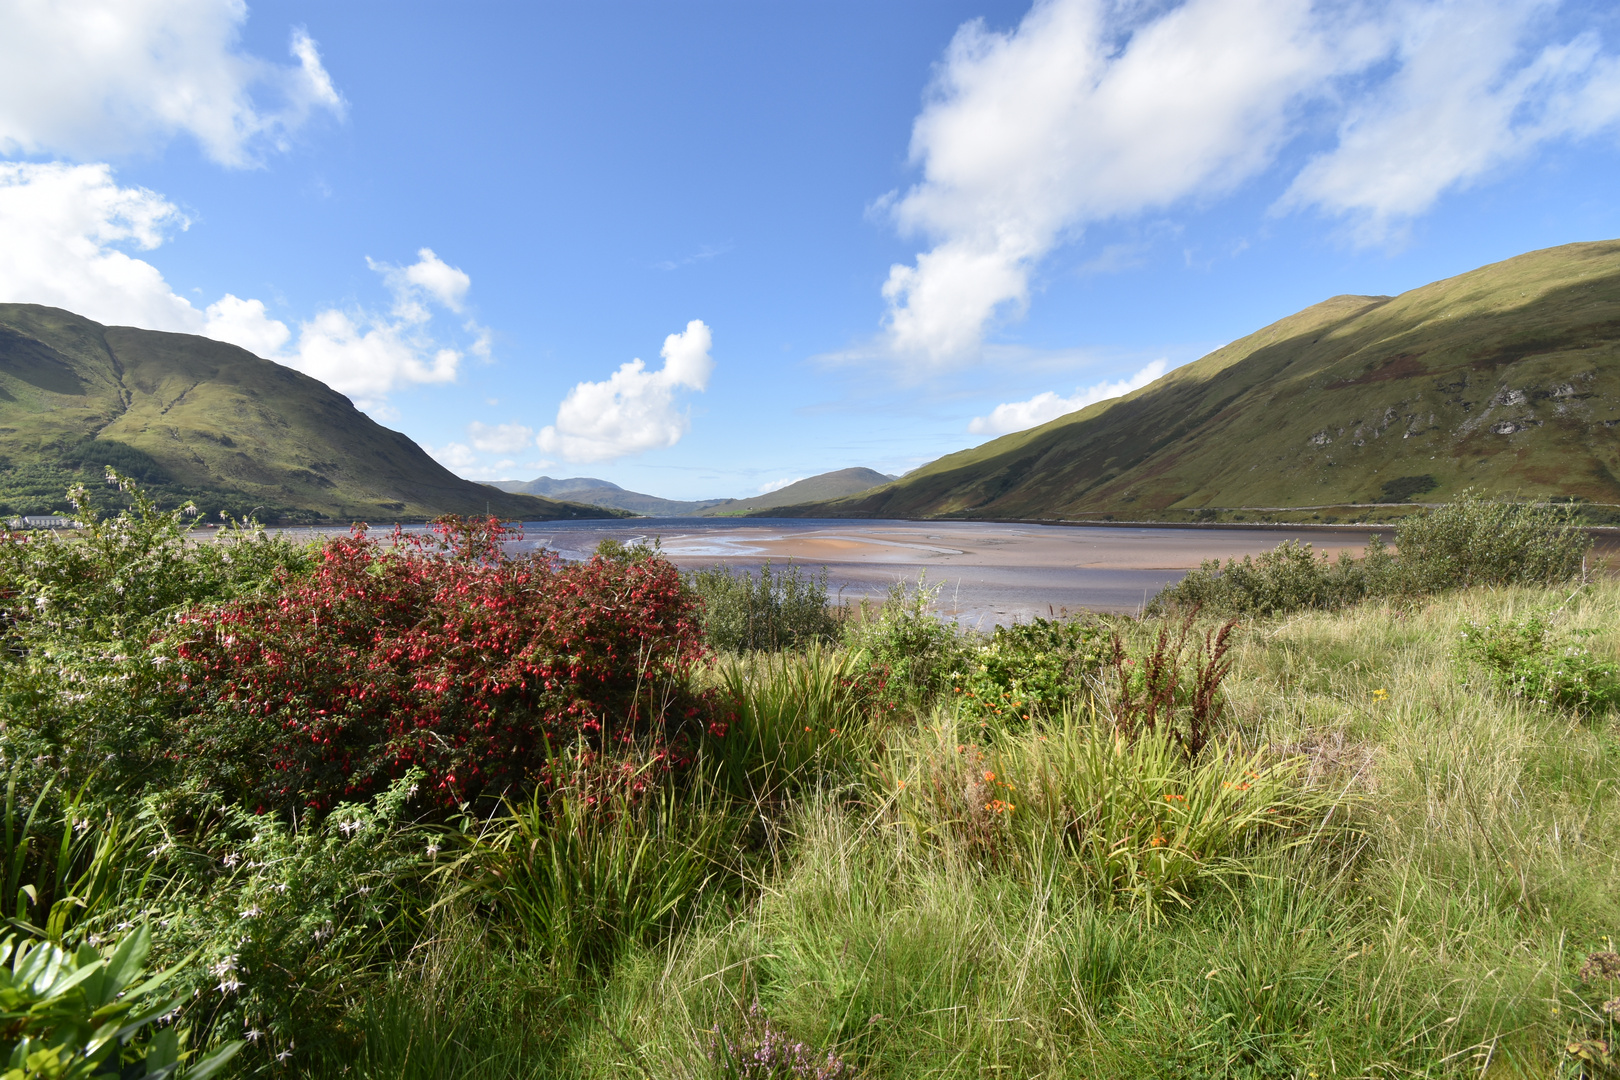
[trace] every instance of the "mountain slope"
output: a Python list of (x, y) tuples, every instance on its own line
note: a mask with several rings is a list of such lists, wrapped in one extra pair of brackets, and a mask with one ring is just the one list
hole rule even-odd
[(260, 517), (285, 520), (413, 520), (449, 513), (484, 513), (535, 520), (607, 516), (598, 508), (496, 492), (450, 473), (404, 435), (381, 426), (354, 408), (349, 400), (312, 378), (210, 338), (101, 325), (60, 309), (24, 304), (0, 305), (0, 512), (31, 513), (62, 506), (65, 486), (77, 480), (98, 480), (107, 463), (128, 471), (169, 501), (194, 497), (205, 510), (224, 509), (240, 514), (260, 506)]
[(730, 501), (722, 499), (691, 501), (672, 500), (630, 491), (610, 482), (593, 478), (577, 478), (557, 479), (543, 476), (531, 481), (495, 481), (487, 484), (502, 491), (550, 497), (628, 511), (639, 515), (664, 517), (689, 516)]
[(774, 508), (850, 496), (887, 483), (895, 478), (868, 468), (856, 467), (821, 474), (801, 480), (770, 493), (745, 499), (727, 501), (705, 512), (702, 516), (727, 516), (763, 513)]
[(1533, 252), (1393, 297), (1339, 296), (1307, 308), (1126, 395), (933, 462), (893, 483), (855, 497), (791, 508), (793, 516), (1060, 518), (1094, 514), (1162, 516), (1215, 507), (1281, 507), (1449, 497), (1464, 488), (1620, 504), (1620, 241), (1606, 240)]

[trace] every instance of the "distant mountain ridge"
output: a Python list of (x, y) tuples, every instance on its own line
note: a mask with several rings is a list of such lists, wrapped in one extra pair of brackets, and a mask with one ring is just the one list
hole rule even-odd
[(481, 514), (532, 520), (613, 516), (599, 507), (498, 492), (453, 475), (406, 436), (378, 424), (321, 382), (232, 345), (197, 336), (102, 325), (61, 309), (29, 304), (0, 304), (0, 514), (40, 514), (63, 508), (65, 489), (74, 482), (91, 482), (97, 491), (106, 465), (130, 474), (171, 504), (192, 498), (208, 511), (255, 512), (261, 519), (304, 522), (419, 521), (446, 513)]
[(821, 474), (803, 479), (772, 492), (749, 498), (729, 501), (708, 511), (706, 516), (761, 515), (764, 511), (819, 500), (835, 499), (856, 494), (890, 482), (896, 478), (861, 466)]
[(543, 495), (629, 511), (646, 516), (665, 517), (696, 516), (725, 516), (754, 513), (773, 507), (858, 493), (895, 478), (889, 475), (858, 467), (821, 474), (801, 480), (770, 493), (746, 499), (720, 499), (689, 501), (670, 500), (630, 491), (608, 481), (582, 477), (559, 479), (543, 476), (530, 481), (492, 481), (487, 485), (508, 492)]
[(1078, 519), (1100, 516), (1178, 520), (1217, 508), (1319, 506), (1410, 500), (1445, 501), (1469, 486), (1492, 493), (1620, 503), (1620, 241), (1599, 241), (1536, 251), (1394, 296), (1337, 296), (1298, 312), (1124, 396), (942, 458), (870, 492), (776, 510), (790, 516), (1005, 519)]
[(557, 479), (543, 476), (531, 481), (490, 481), (488, 486), (507, 492), (550, 497), (618, 509), (645, 516), (692, 516), (711, 507), (729, 501), (723, 499), (688, 501), (670, 500), (630, 491), (610, 482), (593, 478), (579, 478)]

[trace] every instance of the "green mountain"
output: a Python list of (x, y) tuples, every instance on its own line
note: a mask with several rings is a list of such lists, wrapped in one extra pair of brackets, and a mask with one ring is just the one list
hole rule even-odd
[(80, 481), (98, 488), (107, 464), (135, 477), (169, 506), (193, 498), (206, 513), (220, 510), (282, 521), (423, 520), (444, 513), (485, 513), (530, 520), (613, 516), (600, 508), (499, 492), (452, 475), (403, 434), (382, 427), (321, 382), (227, 344), (196, 336), (105, 326), (63, 310), (31, 304), (0, 304), (0, 514), (36, 514), (64, 508), (66, 487)]
[(854, 497), (772, 512), (797, 516), (1016, 519), (1071, 519), (1092, 516), (1174, 519), (1239, 507), (1299, 507), (1446, 499), (1470, 485), (1485, 492), (1620, 503), (1620, 241), (1603, 241), (1535, 251), (1393, 297), (1339, 296), (1303, 310), (1126, 395), (933, 462), (901, 479)]
[(772, 516), (767, 511), (813, 501), (835, 499), (856, 494), (887, 483), (896, 478), (867, 468), (855, 467), (811, 476), (764, 495), (738, 500), (729, 500), (704, 511), (701, 516), (732, 516), (743, 515)]
[(690, 516), (732, 500), (718, 499), (691, 501), (670, 500), (627, 490), (608, 481), (584, 477), (559, 479), (542, 476), (531, 481), (490, 481), (488, 485), (503, 491), (550, 497), (627, 511), (636, 515), (662, 517)]

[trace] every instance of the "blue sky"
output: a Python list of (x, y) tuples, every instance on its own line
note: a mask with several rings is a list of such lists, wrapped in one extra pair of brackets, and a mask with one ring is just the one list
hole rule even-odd
[(1136, 384), (1331, 294), (1394, 293), (1541, 246), (1620, 236), (1620, 13), (1610, 4), (1488, 1), (1314, 4), (1291, 0), (975, 2), (591, 4), (232, 3), (226, 0), (0, 0), (0, 299), (54, 303), (104, 321), (212, 334), (321, 377), (471, 479), (590, 475), (668, 497), (744, 496), (789, 479), (859, 464), (894, 473)]

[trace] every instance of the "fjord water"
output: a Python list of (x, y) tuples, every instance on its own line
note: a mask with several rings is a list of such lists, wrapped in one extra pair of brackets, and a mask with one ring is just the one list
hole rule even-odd
[(516, 548), (547, 547), (570, 559), (585, 559), (602, 539), (659, 544), (664, 554), (684, 570), (723, 564), (753, 571), (769, 559), (773, 566), (792, 564), (813, 571), (828, 568), (830, 594), (845, 601), (882, 597), (897, 580), (920, 578), (939, 586), (938, 609), (968, 625), (984, 627), (1069, 611), (1135, 612), (1153, 595), (1207, 558), (1229, 558), (1268, 551), (1290, 538), (1334, 554), (1346, 547), (1358, 553), (1376, 529), (1342, 527), (1229, 527), (1087, 526), (890, 520), (662, 518), (528, 523)]

